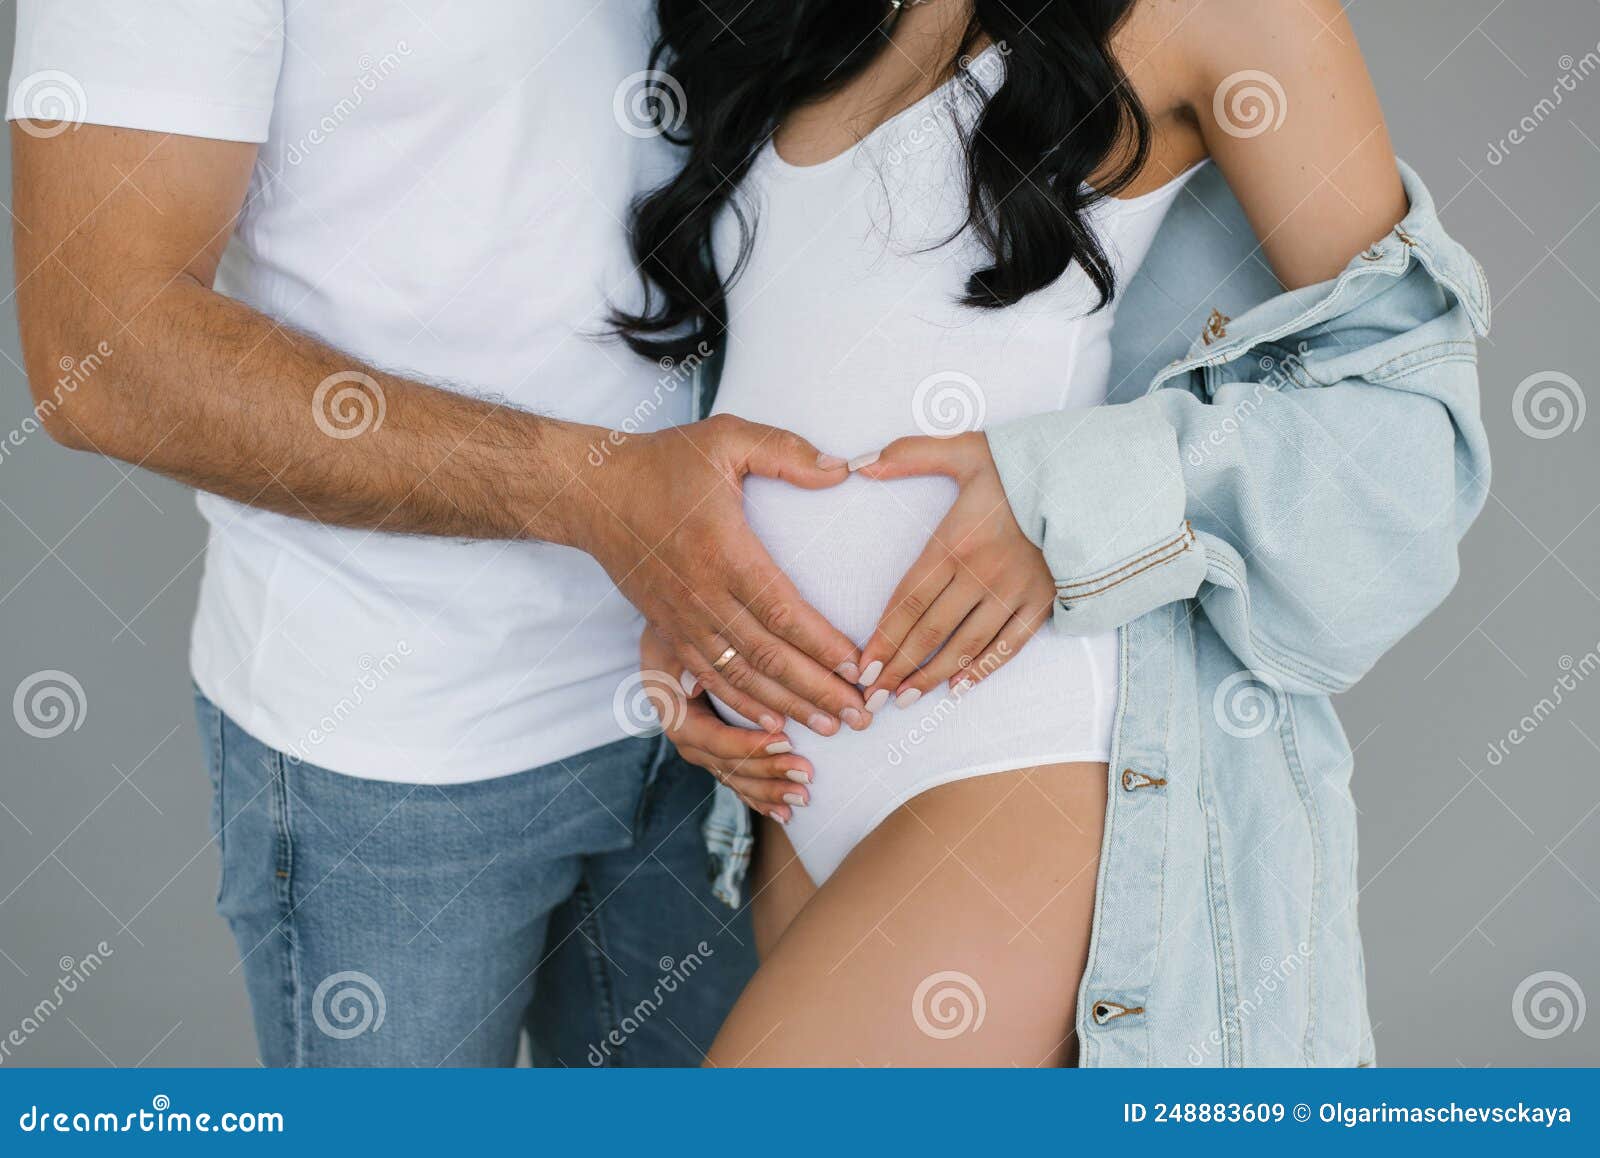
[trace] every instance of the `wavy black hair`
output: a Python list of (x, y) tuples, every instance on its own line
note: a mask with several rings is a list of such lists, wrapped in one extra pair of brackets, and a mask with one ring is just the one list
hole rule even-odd
[[(611, 323), (631, 347), (645, 356), (682, 358), (720, 343), (727, 324), (726, 290), (749, 256), (754, 226), (737, 200), (742, 245), (726, 285), (718, 273), (711, 248), (713, 224), (762, 146), (789, 111), (842, 88), (884, 49), (900, 8), (883, 0), (657, 0), (660, 34), (650, 58), (662, 85), (652, 111), (658, 127), (687, 151), (677, 176), (634, 202), (630, 230), (633, 254), (646, 283), (640, 312), (615, 311)], [(968, 169), (968, 225), (986, 246), (993, 263), (970, 274), (963, 302), (977, 308), (1003, 308), (1052, 283), (1076, 260), (1096, 286), (1103, 307), (1115, 292), (1113, 267), (1085, 216), (1090, 204), (1125, 187), (1143, 166), (1150, 148), (1150, 122), (1110, 47), (1112, 36), (1135, 0), (975, 0), (965, 38), (949, 69), (985, 99), (983, 110), (964, 143)], [(984, 39), (1002, 46), (1004, 79), (992, 94), (960, 62)], [(1090, 191), (1086, 180), (1110, 162), (1113, 170)]]

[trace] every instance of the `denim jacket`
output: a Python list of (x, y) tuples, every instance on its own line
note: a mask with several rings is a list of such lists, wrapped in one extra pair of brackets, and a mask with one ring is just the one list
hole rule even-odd
[[(1445, 597), (1458, 575), (1457, 543), (1486, 501), (1489, 456), (1478, 410), (1475, 337), (1488, 329), (1488, 291), (1480, 266), (1443, 231), (1427, 188), (1401, 164), (1410, 208), (1402, 223), (1328, 282), (1285, 293), (1260, 257), (1254, 234), (1214, 165), (1194, 177), (1117, 306), (1111, 393), (1106, 406), (1044, 415), (989, 430), (991, 449), (1020, 526), (1042, 550), (1058, 583), (1053, 630), (1074, 634), (1118, 630), (1120, 670), (1109, 793), (1091, 946), (1076, 1013), (1081, 1065), (1371, 1065), (1374, 1060), (1357, 917), (1355, 809), (1350, 789), (1352, 752), (1330, 703)], [(719, 897), (736, 904), (753, 839), (748, 812), (725, 788), (705, 825)]]

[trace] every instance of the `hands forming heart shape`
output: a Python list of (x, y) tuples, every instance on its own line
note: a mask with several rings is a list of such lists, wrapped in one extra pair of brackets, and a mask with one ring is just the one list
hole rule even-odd
[[(806, 804), (814, 768), (794, 747), (782, 719), (793, 718), (819, 734), (832, 735), (842, 723), (862, 731), (891, 700), (906, 708), (943, 683), (962, 696), (1011, 659), (1051, 617), (1056, 585), (1042, 555), (1014, 519), (984, 434), (898, 439), (877, 454), (848, 462), (823, 454), (795, 435), (720, 415), (704, 423), (655, 436), (699, 449), (701, 470), (653, 473), (690, 488), (717, 480), (662, 547), (615, 579), (652, 623), (641, 642), (641, 667), (677, 677), (689, 698), (687, 710), (668, 714), (668, 733), (684, 758), (713, 772), (756, 809), (786, 823), (792, 807)], [(896, 588), (872, 634), (859, 650), (800, 597), (742, 520), (740, 484), (746, 473), (776, 478), (813, 490), (835, 486), (853, 473), (879, 481), (940, 474), (958, 483), (958, 496)], [(714, 713), (707, 691), (759, 726), (759, 731), (727, 725)], [(677, 574), (695, 575), (696, 583), (674, 582)], [(661, 571), (684, 566), (669, 579)]]

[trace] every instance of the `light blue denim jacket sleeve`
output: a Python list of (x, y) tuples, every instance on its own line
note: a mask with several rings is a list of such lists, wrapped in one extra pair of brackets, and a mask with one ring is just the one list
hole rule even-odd
[[(1328, 283), (1274, 296), (1234, 319), (1213, 307), (1186, 353), (1157, 373), (1142, 396), (1128, 402), (1028, 418), (989, 431), (989, 443), (1020, 526), (1043, 551), (1057, 582), (1056, 629), (1086, 635), (1121, 626), (1168, 602), (1198, 597), (1211, 624), (1247, 668), (1274, 678), (1288, 692), (1342, 692), (1442, 600), (1457, 578), (1457, 542), (1485, 502), (1490, 462), (1478, 410), (1474, 336), (1488, 327), (1487, 289), (1477, 262), (1443, 232), (1426, 188), (1402, 165), (1410, 209), (1402, 224)], [(1166, 336), (1141, 323), (1139, 303), (1124, 301), (1117, 314), (1116, 342), (1161, 347)], [(1151, 261), (1163, 265), (1198, 255), (1164, 234)]]

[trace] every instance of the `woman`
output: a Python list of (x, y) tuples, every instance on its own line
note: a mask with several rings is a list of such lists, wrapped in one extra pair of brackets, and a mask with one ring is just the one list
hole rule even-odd
[[(1246, 476), (1332, 448), (1343, 471), (1367, 466), (1337, 427), (1354, 408), (1343, 390), (1337, 421), (1305, 420), (1251, 461), (1253, 429), (1185, 468), (1176, 451), (1198, 405), (1240, 379), (1229, 369), (1128, 406), (1098, 407), (1111, 394), (1111, 329), (1120, 298), (1186, 183), (1209, 160), (1226, 176), (1281, 286), (1291, 292), (1336, 279), (1303, 329), (1310, 361), (1328, 336), (1374, 350), (1388, 337), (1371, 317), (1336, 313), (1357, 254), (1387, 271), (1419, 305), (1387, 328), (1412, 340), (1444, 318), (1459, 344), (1461, 290), (1443, 273), (1413, 283), (1378, 244), (1415, 224), (1371, 84), (1337, 2), (1254, 0), (801, 2), (780, 6), (662, 0), (660, 57), (684, 92), (688, 150), (683, 171), (637, 207), (633, 243), (655, 292), (642, 314), (619, 319), (629, 342), (651, 356), (683, 356), (705, 342), (724, 347), (716, 409), (796, 432), (849, 462), (855, 477), (830, 491), (745, 479), (746, 516), (805, 598), (864, 648), (855, 667), (870, 714), (819, 722), (804, 740), (754, 727), (760, 682), (729, 687), (719, 657), (644, 641), (645, 667), (689, 670), (735, 728), (693, 709), (672, 736), (763, 816), (755, 905), (764, 963), (712, 1047), (709, 1064), (1072, 1064), (1085, 1026), (1145, 1019), (1143, 1061), (1194, 1052), (1247, 1061), (1240, 1022), (1253, 1001), (1236, 950), (1287, 906), (1270, 895), (1227, 902), (1227, 861), (1263, 856), (1226, 830), (1259, 831), (1305, 911), (1257, 940), (1305, 958), (1336, 942), (1332, 978), (1292, 989), (1302, 1060), (1369, 1060), (1352, 911), (1325, 906), (1330, 880), (1353, 875), (1346, 764), (1325, 695), (1338, 681), (1247, 619), (1236, 631), (1224, 597), (1201, 628), (1171, 614), (1205, 583), (1244, 592), (1298, 626), (1323, 603), (1365, 611), (1364, 589), (1282, 596), (1273, 541), (1300, 533), (1292, 494), (1258, 510)], [(1482, 501), (1473, 478), (1457, 511), (1460, 444), (1482, 453), (1475, 419), (1411, 381), (1403, 391), (1443, 537), (1408, 512), (1388, 524), (1360, 502), (1389, 488), (1337, 483), (1393, 562), (1411, 562), (1402, 529), (1426, 541), (1426, 578), (1361, 629), (1359, 643), (1380, 651), (1439, 595), (1435, 564)], [(1237, 752), (1238, 785), (1266, 777), (1265, 801), (1299, 802), (1306, 838), (1281, 838), (1242, 802), (1217, 803), (1201, 773), (1215, 736), (1191, 710), (1243, 669), (1263, 678), (1272, 707), (1307, 697), (1302, 723), (1327, 750), (1296, 776), (1298, 754)], [(1169, 1008), (1152, 1006), (1153, 959), (1181, 938), (1211, 945), (1212, 971), (1179, 979)], [(1157, 708), (1139, 690), (1173, 648), (1134, 647), (1156, 621), (1191, 635)], [(1124, 851), (1112, 793), (1174, 796)], [(1128, 922), (1156, 927), (1156, 939), (1109, 971), (1095, 962)], [(1144, 912), (1116, 907), (1111, 852), (1142, 880)], [(1206, 879), (1196, 918), (1169, 927), (1161, 904)], [(1160, 738), (1136, 767), (1134, 737), (1160, 723)], [(1217, 312), (1202, 342), (1226, 344), (1228, 319)], [(1343, 1028), (1317, 1030), (1325, 1004)]]

